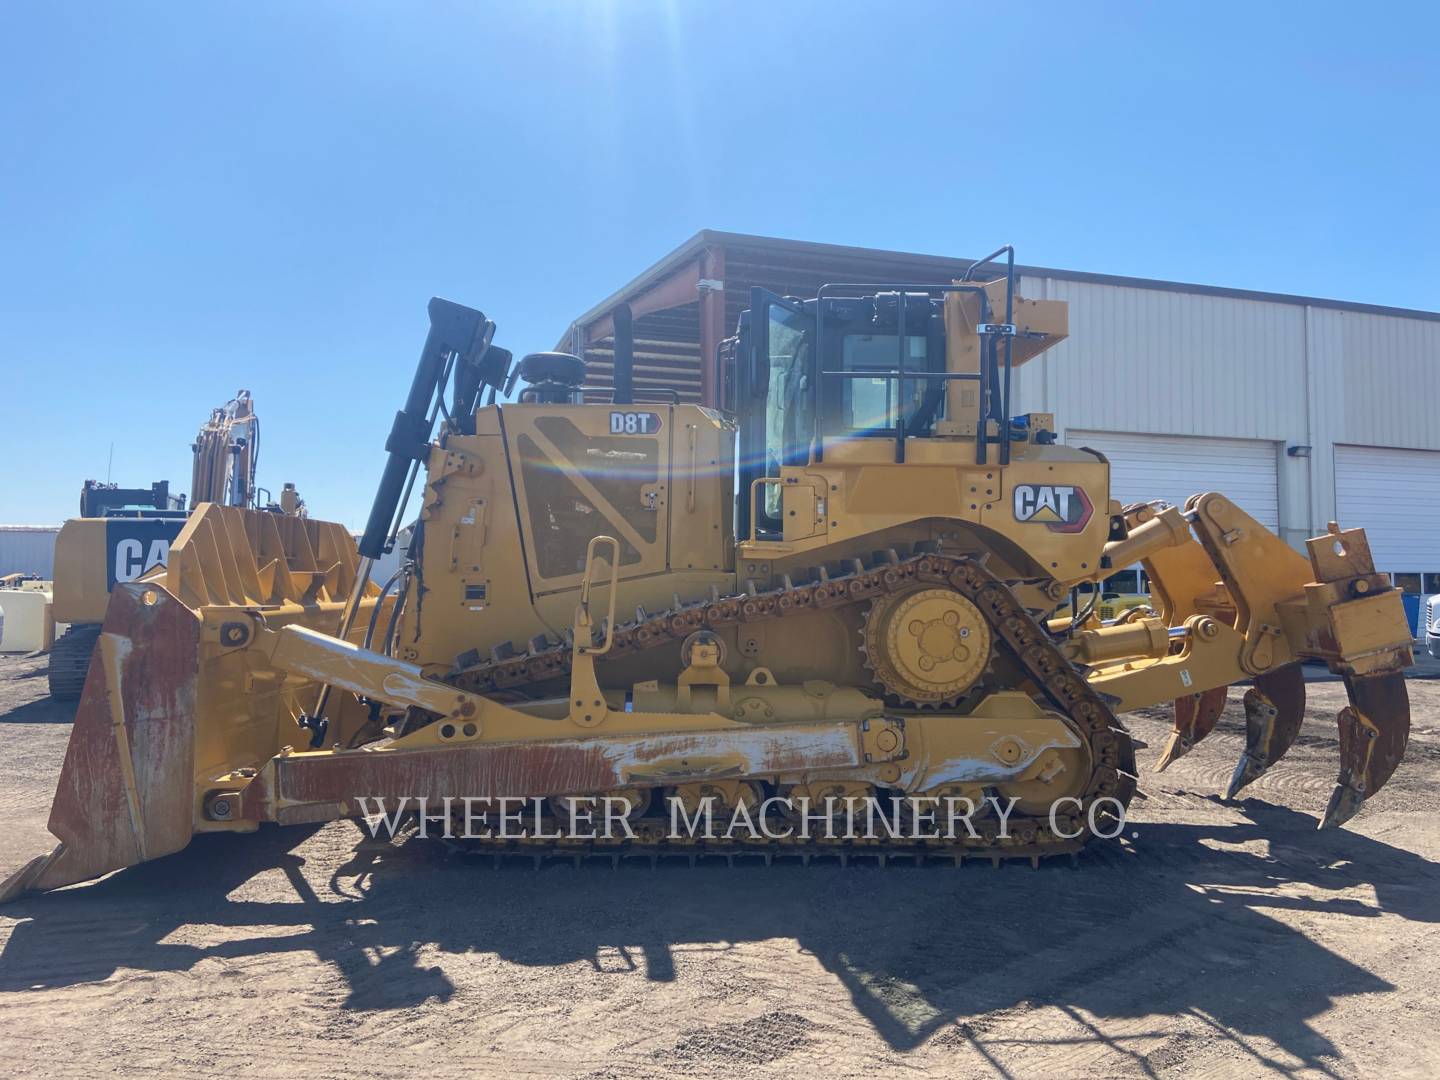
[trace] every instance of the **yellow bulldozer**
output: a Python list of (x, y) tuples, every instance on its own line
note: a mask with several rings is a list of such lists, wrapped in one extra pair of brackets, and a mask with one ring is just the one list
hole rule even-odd
[[(635, 397), (629, 320), (617, 312), (614, 387), (586, 387), (585, 363), (569, 354), (531, 354), (515, 365), (483, 313), (438, 298), (407, 399), (388, 433), (386, 466), (359, 548), (340, 525), (213, 504), (196, 507), (162, 567), (115, 589), (98, 639), (49, 823), (60, 844), (7, 879), (3, 896), (67, 885), (183, 849), (195, 834), (382, 814), (465, 835), (480, 850), (571, 858), (708, 852), (1039, 861), (1114, 834), (1137, 785), (1133, 741), (1116, 714), (1173, 699), (1177, 718), (1162, 768), (1214, 728), (1229, 685), (1246, 681), (1247, 742), (1229, 796), (1273, 766), (1295, 739), (1305, 710), (1301, 661), (1317, 658), (1344, 677), (1351, 704), (1339, 713), (1340, 775), (1321, 824), (1340, 825), (1385, 783), (1403, 754), (1410, 726), (1404, 677), (1412, 643), (1399, 595), (1373, 567), (1362, 530), (1333, 528), (1298, 554), (1220, 493), (1197, 494), (1181, 507), (1113, 503), (1103, 455), (1057, 442), (1049, 414), (1010, 415), (1012, 371), (1067, 336), (1066, 304), (1017, 297), (1012, 252), (1005, 248), (964, 280), (943, 285), (828, 285), (805, 301), (757, 291), (720, 357), (731, 389), (725, 410)], [(1138, 563), (1150, 578), (1154, 606), (1105, 622), (1083, 604), (1054, 617), (1079, 586)], [(401, 569), (382, 585), (368, 581), (423, 467), (421, 511)], [(878, 832), (852, 829), (859, 804), (895, 809)]]

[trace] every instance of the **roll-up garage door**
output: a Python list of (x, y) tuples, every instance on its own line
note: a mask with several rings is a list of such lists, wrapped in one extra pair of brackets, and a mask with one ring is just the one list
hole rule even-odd
[(1087, 446), (1103, 453), (1111, 463), (1111, 497), (1125, 504), (1160, 499), (1182, 508), (1189, 495), (1209, 491), (1220, 491), (1272, 531), (1278, 529), (1277, 449), (1274, 443), (1266, 441), (1070, 430), (1063, 439), (1070, 446)]
[(1344, 527), (1364, 527), (1378, 571), (1391, 573), (1435, 575), (1440, 572), (1440, 451), (1398, 449), (1366, 446), (1335, 445), (1334, 454), (1337, 521)]

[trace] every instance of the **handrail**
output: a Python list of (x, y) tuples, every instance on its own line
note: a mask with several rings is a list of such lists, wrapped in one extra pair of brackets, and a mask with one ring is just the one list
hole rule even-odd
[(611, 547), (610, 595), (603, 645), (584, 644), (577, 633), (575, 646), (579, 653), (589, 655), (601, 655), (609, 652), (613, 644), (620, 561), (620, 546), (617, 538), (607, 535), (600, 535), (592, 538), (587, 546), (585, 569), (582, 579), (576, 622), (576, 631), (593, 627), (593, 622), (590, 617), (589, 600), (591, 585), (591, 573), (597, 544), (605, 543)]
[[(681, 404), (681, 400), (678, 390), (671, 387), (640, 387), (631, 389), (631, 400), (620, 404), (636, 404), (635, 396), (648, 393), (669, 395), (671, 404)], [(605, 386), (582, 386), (576, 388), (579, 393), (594, 393), (601, 394), (609, 392), (611, 396), (611, 403), (615, 405), (614, 396), (614, 388)]]

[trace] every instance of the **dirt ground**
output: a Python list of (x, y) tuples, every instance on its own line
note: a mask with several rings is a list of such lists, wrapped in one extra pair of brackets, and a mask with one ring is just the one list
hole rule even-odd
[[(407, 1074), (593, 1077), (919, 1075), (1029, 1077), (1432, 1076), (1440, 1072), (1440, 1030), (1433, 1018), (1440, 977), (1440, 681), (1414, 679), (1411, 752), (1385, 791), (1342, 832), (1315, 832), (1336, 768), (1335, 712), (1343, 701), (1340, 683), (1311, 683), (1308, 722), (1289, 758), (1236, 805), (1216, 799), (1244, 742), (1238, 690), (1218, 732), (1162, 777), (1148, 772), (1170, 723), (1162, 712), (1126, 717), (1141, 740), (1142, 790), (1125, 840), (1089, 850), (1078, 865), (935, 868), (826, 867), (500, 868), (423, 840), (376, 844), (347, 823), (198, 840), (181, 854), (0, 910), (0, 1073), (17, 1076), (198, 1075), (378, 1077)], [(45, 697), (44, 661), (0, 657), (0, 870), (49, 848), (44, 819), (69, 731), (70, 711)]]

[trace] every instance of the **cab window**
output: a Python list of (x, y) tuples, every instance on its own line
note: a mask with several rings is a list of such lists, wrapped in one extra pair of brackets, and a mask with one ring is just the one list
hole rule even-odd
[[(895, 400), (899, 384), (894, 378), (878, 377), (874, 379), (846, 379), (841, 382), (841, 423), (844, 429), (857, 434), (895, 429)], [(897, 344), (895, 335), (847, 334), (842, 337), (841, 370), (889, 372), (897, 369)], [(927, 339), (921, 335), (906, 335), (906, 371), (922, 372), (927, 369)], [(927, 386), (918, 380), (907, 384), (905, 413), (907, 421), (919, 412)]]
[[(807, 458), (813, 425), (813, 377), (811, 361), (813, 341), (809, 316), (776, 304), (768, 307), (768, 384), (765, 403), (764, 476), (779, 477), (781, 465), (802, 463)], [(764, 511), (767, 516), (778, 517), (780, 510), (780, 493), (777, 485), (767, 485), (764, 494)]]

